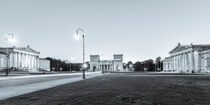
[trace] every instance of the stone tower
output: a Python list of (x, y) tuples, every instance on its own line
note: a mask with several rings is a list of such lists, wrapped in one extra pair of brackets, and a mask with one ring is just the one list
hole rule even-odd
[(99, 70), (100, 56), (98, 55), (90, 55), (90, 71), (99, 71)]
[(113, 59), (114, 71), (123, 71), (123, 54), (114, 54), (113, 56), (114, 58)]

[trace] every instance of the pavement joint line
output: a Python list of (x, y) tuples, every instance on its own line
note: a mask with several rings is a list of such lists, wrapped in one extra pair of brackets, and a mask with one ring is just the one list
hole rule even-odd
[[(4, 77), (0, 77), (0, 80), (4, 80), (17, 79), (30, 78), (44, 77), (58, 76), (63, 76), (72, 75), (76, 75), (81, 74), (82, 76), (82, 73), (67, 73), (69, 74), (65, 73), (67, 74), (48, 74), (44, 75), (46, 74), (36, 75), (31, 75), (17, 76), (12, 76)], [(86, 74), (97, 74), (101, 72), (99, 72), (86, 72)]]

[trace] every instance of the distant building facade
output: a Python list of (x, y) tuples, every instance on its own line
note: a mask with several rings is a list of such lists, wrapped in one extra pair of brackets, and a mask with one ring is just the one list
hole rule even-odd
[(0, 48), (0, 52), (8, 54), (7, 53), (7, 52), (9, 53), (9, 57), (8, 66), (11, 67), (18, 68), (27, 69), (31, 69), (31, 70), (36, 68), (40, 65), (38, 64), (39, 56), (40, 53), (34, 50), (28, 46), (26, 47), (12, 47), (4, 48)]
[(98, 55), (90, 55), (90, 71), (105, 71), (109, 72), (114, 71), (124, 71), (123, 66), (123, 54), (114, 54), (113, 56), (113, 60), (100, 60), (100, 56)]
[(50, 60), (48, 60), (44, 58), (39, 58), (39, 69), (50, 71)]
[(191, 73), (196, 72), (194, 73), (205, 72), (210, 72), (210, 45), (192, 45), (194, 44), (188, 45), (181, 45), (179, 42), (178, 44), (173, 50), (169, 52), (170, 56), (171, 57), (166, 57), (163, 61), (163, 71), (170, 72), (180, 72)]
[(0, 70), (1, 70), (7, 67), (7, 54), (2, 52), (0, 52)]

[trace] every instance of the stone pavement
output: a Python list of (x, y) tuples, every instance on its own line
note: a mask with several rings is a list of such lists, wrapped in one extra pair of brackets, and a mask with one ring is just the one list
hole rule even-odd
[[(29, 93), (36, 91), (53, 87), (57, 86), (74, 82), (83, 80), (82, 77), (81, 73), (69, 73), (67, 74), (56, 74), (38, 75), (33, 75), (21, 76), (3, 77), (0, 78), (0, 86), (0, 100), (16, 96), (24, 94)], [(98, 76), (102, 75), (101, 74), (100, 72), (86, 72), (86, 79), (91, 78)], [(60, 79), (53, 80), (55, 79), (50, 80), (52, 81), (35, 82), (33, 81), (40, 79), (46, 78), (47, 79), (55, 77), (55, 76)], [(16, 84), (17, 80), (21, 81), (22, 80), (31, 79), (32, 77), (32, 80), (26, 82), (24, 85)], [(9, 81), (14, 81), (13, 83)], [(61, 78), (64, 77), (66, 78)], [(70, 76), (68, 77), (65, 76)], [(3, 85), (5, 85), (6, 83), (6, 86)], [(7, 85), (8, 84), (10, 85)]]

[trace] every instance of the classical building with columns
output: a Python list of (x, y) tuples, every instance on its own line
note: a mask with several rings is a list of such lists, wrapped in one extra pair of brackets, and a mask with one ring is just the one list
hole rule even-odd
[(179, 42), (178, 45), (173, 49), (169, 52), (170, 56), (165, 58), (163, 61), (163, 71), (170, 72), (175, 72), (179, 73), (182, 72), (187, 73), (191, 73), (210, 72), (210, 45), (192, 45), (194, 44), (188, 45), (181, 45)]
[(0, 70), (1, 70), (7, 67), (7, 54), (2, 52), (0, 52)]
[(100, 56), (98, 55), (90, 55), (90, 71), (105, 71), (109, 72), (114, 71), (124, 71), (123, 66), (123, 55), (121, 54), (114, 54), (113, 56), (113, 60), (100, 60)]
[(12, 47), (4, 48), (0, 47), (0, 52), (5, 54), (7, 55), (8, 53), (9, 57), (7, 62), (7, 56), (5, 59), (5, 57), (0, 60), (3, 62), (4, 62), (3, 66), (7, 65), (7, 64), (4, 63), (7, 63), (8, 61), (8, 66), (11, 68), (13, 67), (14, 68), (25, 70), (25, 69), (30, 70), (36, 70), (39, 66), (39, 56), (40, 52), (38, 52), (29, 47), (30, 46), (24, 47), (14, 47), (16, 46)]

